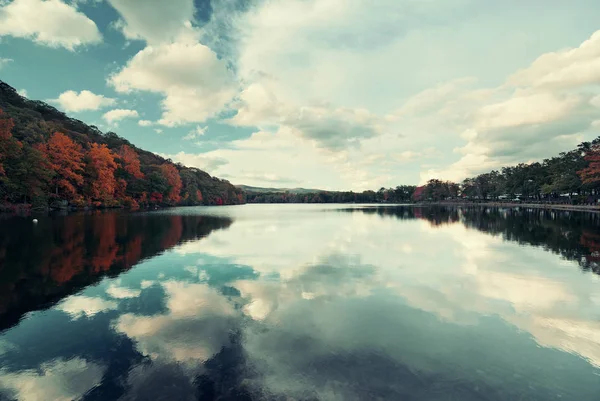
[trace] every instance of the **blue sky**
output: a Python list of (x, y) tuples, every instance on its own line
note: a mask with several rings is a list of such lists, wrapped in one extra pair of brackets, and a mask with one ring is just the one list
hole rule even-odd
[(105, 0), (5, 0), (0, 2), (0, 78), (32, 98), (45, 100), (74, 117), (123, 136), (139, 146), (239, 184), (357, 190), (420, 183), (433, 176), (455, 180), (507, 164), (539, 160), (599, 135), (600, 34), (598, 1), (575, 1), (387, 0)]

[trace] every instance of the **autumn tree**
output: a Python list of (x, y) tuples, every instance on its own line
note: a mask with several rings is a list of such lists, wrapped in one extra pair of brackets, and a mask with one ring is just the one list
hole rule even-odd
[(182, 187), (182, 182), (179, 173), (177, 169), (174, 165), (167, 163), (160, 166), (160, 170), (162, 174), (165, 178), (167, 182), (168, 187), (167, 200), (172, 203), (176, 203), (180, 202), (181, 198), (180, 194)]
[(600, 144), (596, 144), (587, 152), (585, 156), (585, 160), (589, 163), (587, 167), (577, 172), (584, 184), (588, 184), (600, 182)]
[(136, 179), (140, 179), (144, 178), (144, 174), (141, 171), (141, 166), (139, 158), (136, 152), (130, 146), (126, 145), (122, 145), (119, 149), (117, 153), (118, 156), (121, 160), (123, 169), (129, 174)]
[(100, 145), (93, 142), (87, 155), (89, 181), (89, 193), (92, 199), (106, 202), (113, 199), (117, 185), (114, 173), (117, 168), (117, 164), (115, 161), (115, 156), (111, 150), (104, 144)]
[(55, 132), (50, 138), (45, 146), (43, 145), (39, 147), (47, 156), (50, 165), (55, 174), (52, 180), (52, 186), (57, 196), (61, 196), (67, 199), (74, 199), (78, 192), (78, 187), (82, 186), (84, 181), (82, 173), (84, 168), (83, 158), (84, 154), (80, 145), (74, 142), (67, 136), (59, 132)]

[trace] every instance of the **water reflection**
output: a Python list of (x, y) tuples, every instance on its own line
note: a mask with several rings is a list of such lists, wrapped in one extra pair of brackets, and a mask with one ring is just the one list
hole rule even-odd
[(559, 211), (529, 208), (449, 207), (366, 207), (351, 209), (339, 209), (346, 212), (354, 212), (394, 217), (398, 219), (424, 219), (434, 226), (438, 226), (460, 222), (467, 227), (476, 229), (492, 235), (501, 235), (504, 240), (517, 242), (523, 245), (538, 246), (555, 253), (559, 254), (567, 259), (579, 262), (582, 268), (600, 274), (600, 213), (586, 212)]
[[(221, 217), (164, 215), (155, 213), (144, 213), (129, 215), (114, 212), (104, 213), (93, 213), (41, 218), (39, 224), (33, 225), (29, 219), (22, 217), (0, 218), (0, 330), (17, 322), (24, 313), (46, 307), (68, 295), (98, 281), (103, 277), (117, 275), (144, 259), (151, 257), (182, 242), (193, 240), (206, 236), (213, 230), (227, 228), (232, 223), (231, 219)], [(89, 305), (93, 309), (102, 305)]]
[[(198, 400), (452, 400), (563, 399), (596, 400), (600, 390), (600, 296), (597, 251), (598, 216), (579, 213), (467, 208), (362, 207), (347, 209), (331, 206), (256, 206), (209, 209), (175, 209), (161, 215), (114, 215), (114, 240), (101, 240), (103, 228), (90, 221), (83, 242), (83, 267), (60, 285), (49, 273), (42, 282), (74, 289), (60, 293), (54, 305), (29, 315), (0, 336), (0, 398), (32, 400), (44, 399), (127, 400), (167, 399)], [(21, 277), (35, 279), (47, 258), (35, 257), (22, 272), (12, 250), (5, 250), (5, 258), (11, 251), (9, 270)], [(140, 237), (142, 253), (125, 263), (127, 239)], [(47, 232), (67, 232), (62, 220), (48, 223)], [(66, 260), (70, 260), (77, 247), (62, 247)], [(94, 257), (97, 253), (112, 255), (108, 258)], [(126, 222), (137, 217), (148, 222)]]

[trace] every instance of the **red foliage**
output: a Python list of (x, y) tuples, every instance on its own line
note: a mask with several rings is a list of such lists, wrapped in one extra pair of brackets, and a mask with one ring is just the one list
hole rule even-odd
[(163, 196), (161, 193), (157, 192), (153, 192), (150, 196), (150, 202), (153, 203), (161, 203), (163, 200)]
[(169, 229), (166, 233), (161, 240), (161, 246), (165, 249), (170, 248), (178, 244), (182, 236), (183, 231), (183, 227), (182, 216), (171, 216)]
[(89, 161), (90, 166), (94, 172), (94, 178), (91, 183), (91, 196), (95, 199), (104, 199), (102, 200), (112, 199), (117, 188), (117, 182), (114, 175), (117, 165), (114, 159), (114, 155), (105, 144), (100, 145), (93, 143), (88, 153)]
[(197, 190), (196, 193), (196, 199), (198, 202), (202, 202), (203, 200), (203, 196), (201, 191), (199, 190)]
[(141, 171), (141, 166), (139, 158), (137, 154), (131, 147), (127, 145), (122, 145), (118, 152), (118, 155), (123, 163), (123, 168), (130, 174), (134, 177), (138, 179), (144, 178), (144, 175)]
[(92, 270), (96, 273), (108, 270), (115, 262), (119, 248), (118, 244), (116, 242), (116, 214), (109, 214), (103, 215), (101, 221), (94, 225), (94, 229), (95, 245), (97, 246), (92, 255), (91, 260)]
[(179, 173), (177, 169), (173, 164), (166, 163), (160, 166), (161, 172), (166, 179), (169, 186), (169, 192), (167, 195), (167, 200), (173, 203), (178, 203), (181, 199), (180, 193), (182, 188), (182, 182)]
[(422, 200), (424, 192), (426, 187), (424, 186), (420, 186), (416, 188), (413, 194), (413, 199), (414, 201), (418, 201)]
[(148, 202), (148, 196), (147, 192), (142, 192), (141, 197), (140, 195), (139, 201), (138, 203), (142, 205), (146, 205)]
[(600, 145), (594, 145), (591, 150), (591, 151), (586, 154), (585, 160), (589, 162), (589, 166), (577, 172), (581, 179), (584, 184), (594, 183), (600, 181)]
[(51, 137), (46, 145), (43, 145), (38, 148), (46, 154), (52, 168), (56, 175), (53, 182), (57, 196), (59, 191), (65, 194), (70, 199), (74, 198), (77, 193), (77, 189), (75, 185), (81, 186), (84, 180), (81, 174), (84, 166), (83, 159), (83, 152), (81, 146), (62, 133), (56, 132)]

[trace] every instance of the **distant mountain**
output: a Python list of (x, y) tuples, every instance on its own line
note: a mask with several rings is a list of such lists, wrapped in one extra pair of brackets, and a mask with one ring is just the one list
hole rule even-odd
[(187, 167), (139, 148), (113, 132), (102, 133), (97, 127), (69, 117), (64, 113), (41, 101), (30, 100), (19, 95), (13, 87), (0, 80), (0, 206), (14, 204), (30, 204), (41, 207), (52, 205), (98, 206), (211, 205), (244, 203), (243, 192), (227, 181), (214, 177), (199, 169)]
[(293, 194), (307, 194), (311, 193), (312, 194), (322, 192), (326, 192), (328, 191), (317, 189), (293, 188), (278, 188), (256, 187), (244, 185), (234, 185), (238, 188), (242, 190), (247, 193), (285, 193), (285, 192)]

